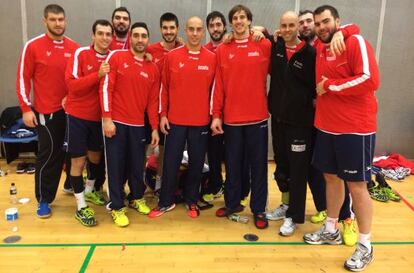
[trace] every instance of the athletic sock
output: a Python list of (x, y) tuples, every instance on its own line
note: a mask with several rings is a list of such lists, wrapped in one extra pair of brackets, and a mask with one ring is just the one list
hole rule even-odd
[(93, 191), (95, 183), (95, 180), (87, 179), (85, 185), (85, 193), (91, 193)]
[(371, 252), (371, 233), (366, 234), (360, 233), (359, 236), (359, 243), (363, 245)]
[(86, 201), (85, 200), (84, 193), (83, 191), (80, 193), (76, 193), (74, 194), (76, 199), (77, 205), (78, 210), (83, 209), (81, 208), (87, 207)]
[(338, 218), (332, 218), (328, 216), (326, 219), (325, 228), (326, 231), (330, 233), (335, 233), (337, 230), (337, 226)]

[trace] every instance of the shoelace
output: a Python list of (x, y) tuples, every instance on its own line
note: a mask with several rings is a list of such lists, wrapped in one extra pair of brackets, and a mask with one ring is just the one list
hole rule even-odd
[(94, 215), (94, 211), (90, 208), (87, 207), (82, 209), (84, 215), (88, 218), (93, 217)]
[(351, 257), (351, 260), (355, 261), (360, 260), (362, 260), (363, 259), (365, 255), (364, 254), (364, 249), (363, 251), (362, 247), (366, 248), (360, 244), (359, 243), (355, 251)]

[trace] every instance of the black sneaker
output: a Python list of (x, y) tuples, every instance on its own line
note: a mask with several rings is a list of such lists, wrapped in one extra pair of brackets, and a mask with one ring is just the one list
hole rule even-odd
[(25, 171), (27, 174), (34, 174), (36, 169), (35, 168), (35, 164), (33, 163), (28, 163), (26, 168)]
[(22, 174), (25, 173), (26, 169), (28, 165), (27, 163), (23, 162), (19, 163), (18, 163), (16, 170), (17, 175), (18, 174)]

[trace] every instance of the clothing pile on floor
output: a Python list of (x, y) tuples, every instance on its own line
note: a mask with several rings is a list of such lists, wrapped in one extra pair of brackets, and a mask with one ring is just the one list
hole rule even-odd
[(414, 161), (411, 161), (399, 154), (391, 154), (387, 156), (382, 156), (374, 157), (373, 162), (373, 169), (374, 173), (381, 173), (386, 177), (384, 178), (390, 179), (396, 181), (400, 181), (414, 172)]

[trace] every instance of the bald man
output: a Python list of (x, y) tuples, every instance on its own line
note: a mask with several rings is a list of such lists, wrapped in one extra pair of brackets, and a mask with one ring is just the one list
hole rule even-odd
[(188, 217), (195, 218), (200, 214), (197, 204), (199, 197), (199, 190), (202, 177), (202, 171), (207, 145), (210, 119), (209, 110), (209, 103), (210, 89), (213, 82), (216, 66), (215, 54), (201, 46), (201, 42), (205, 34), (204, 22), (198, 17), (192, 17), (187, 20), (185, 27), (186, 44), (171, 51), (165, 57), (162, 74), (162, 83), (160, 93), (160, 129), (166, 136), (162, 182), (158, 207), (154, 208), (149, 215), (150, 218), (155, 218), (175, 208), (175, 193), (177, 185), (177, 176), (182, 156), (186, 143), (189, 156), (189, 166), (187, 178), (185, 184), (184, 197), (187, 208)]
[(311, 155), (310, 151), (314, 114), (313, 101), (315, 97), (315, 49), (311, 46), (298, 38), (299, 23), (297, 14), (292, 11), (287, 11), (281, 16), (279, 28), (281, 35), (275, 43), (273, 37), (269, 37), (272, 42), (272, 62), (271, 81), (268, 99), (269, 103), (269, 110), (272, 116), (272, 136), (274, 151), (277, 167), (275, 174), (275, 178), (281, 192), (289, 192), (289, 204), (284, 222), (280, 228), (279, 234), (283, 236), (291, 236), (294, 232), (297, 224), (304, 223), (304, 218), (306, 195), (306, 184), (308, 176)]

